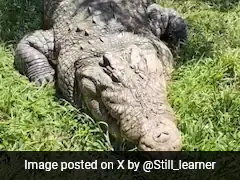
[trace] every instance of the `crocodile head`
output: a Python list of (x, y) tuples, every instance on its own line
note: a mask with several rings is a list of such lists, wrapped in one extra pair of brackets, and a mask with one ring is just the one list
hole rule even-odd
[(77, 68), (77, 78), (81, 96), (82, 99), (95, 118), (106, 121), (109, 126), (110, 133), (118, 137), (122, 137), (137, 144), (140, 150), (147, 151), (178, 151), (182, 149), (181, 140), (181, 136), (176, 124), (176, 117), (168, 101), (167, 94), (167, 81), (172, 63), (172, 55), (169, 49), (162, 43), (158, 42), (158, 50), (148, 39), (140, 44), (134, 43), (127, 45), (122, 49), (118, 51), (106, 52), (97, 60), (101, 59), (99, 65), (94, 64), (92, 65), (82, 66)]

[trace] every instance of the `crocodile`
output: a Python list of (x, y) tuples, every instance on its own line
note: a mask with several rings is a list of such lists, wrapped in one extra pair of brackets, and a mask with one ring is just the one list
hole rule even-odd
[(95, 120), (105, 121), (108, 125), (109, 131), (112, 136), (135, 143), (140, 151), (181, 151), (182, 147), (181, 133), (177, 125), (177, 118), (168, 100), (168, 83), (171, 79), (171, 75), (175, 64), (170, 46), (174, 46), (187, 39), (187, 22), (174, 8), (165, 8), (150, 0), (44, 0), (44, 26), (39, 30), (26, 34), (16, 46), (14, 65), (19, 72), (27, 77), (38, 86), (43, 86), (50, 82), (55, 82), (56, 86), (61, 92), (64, 98), (75, 106), (87, 108)]

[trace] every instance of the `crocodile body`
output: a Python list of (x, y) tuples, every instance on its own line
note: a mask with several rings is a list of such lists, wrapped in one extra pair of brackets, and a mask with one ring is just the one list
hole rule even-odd
[(16, 50), (15, 64), (20, 73), (27, 75), (30, 80), (41, 86), (55, 80), (58, 87), (66, 99), (75, 105), (87, 107), (96, 120), (102, 120), (108, 123), (110, 133), (116, 137), (122, 137), (139, 145), (139, 149), (146, 151), (178, 151), (182, 149), (180, 133), (178, 129), (175, 115), (167, 99), (167, 83), (170, 79), (173, 68), (173, 57), (171, 51), (161, 40), (162, 36), (170, 45), (186, 38), (186, 22), (174, 9), (164, 8), (148, 0), (45, 0), (44, 21), (44, 30), (39, 30), (26, 35), (19, 43)]

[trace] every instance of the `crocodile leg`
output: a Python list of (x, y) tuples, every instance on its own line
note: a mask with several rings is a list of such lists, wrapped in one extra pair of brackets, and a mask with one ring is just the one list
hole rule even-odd
[(20, 73), (25, 75), (31, 80), (29, 81), (35, 82), (37, 86), (41, 86), (45, 84), (54, 80), (54, 77), (55, 71), (52, 65), (51, 66), (49, 60), (53, 60), (53, 51), (54, 45), (53, 34), (52, 30), (45, 31), (41, 30), (38, 30), (23, 37), (22, 39), (17, 46), (16, 50), (15, 59), (15, 65), (16, 67)]
[(187, 36), (187, 22), (180, 15), (177, 11), (171, 8), (164, 8), (157, 4), (153, 4), (149, 6), (148, 5), (147, 12), (149, 20), (149, 24), (150, 28), (154, 35), (155, 35), (162, 40), (170, 44), (171, 45), (176, 45), (178, 42), (186, 40)]

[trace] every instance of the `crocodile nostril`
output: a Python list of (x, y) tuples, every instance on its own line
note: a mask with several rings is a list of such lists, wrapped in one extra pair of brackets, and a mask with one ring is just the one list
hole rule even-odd
[(168, 132), (162, 132), (162, 134), (166, 135), (170, 135), (169, 134)]
[(168, 132), (157, 132), (153, 134), (153, 139), (157, 142), (163, 143), (167, 142), (170, 138), (170, 136)]

